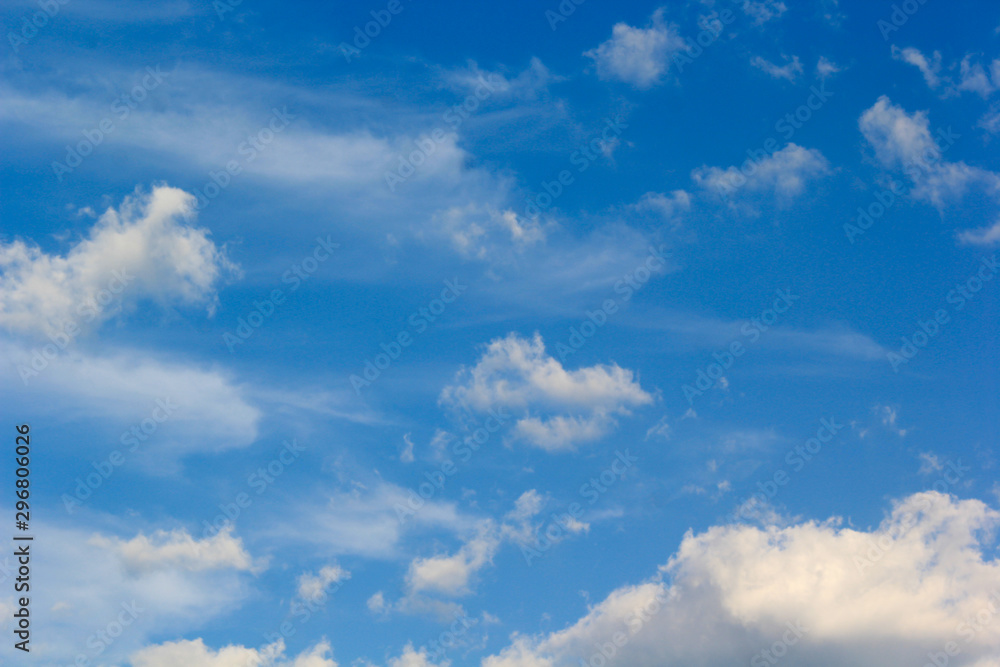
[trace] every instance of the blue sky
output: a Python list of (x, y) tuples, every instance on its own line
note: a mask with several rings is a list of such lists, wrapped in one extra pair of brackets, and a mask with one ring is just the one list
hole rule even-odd
[(13, 649), (13, 558), (2, 560), (3, 660), (9, 664), (226, 667), (730, 665), (1000, 665), (998, 506), (997, 246), (1000, 242), (1000, 9), (991, 3), (708, 0), (666, 3), (353, 3), (10, 1), (2, 6), (0, 316), (5, 423), (31, 425), (33, 542), (31, 655)]

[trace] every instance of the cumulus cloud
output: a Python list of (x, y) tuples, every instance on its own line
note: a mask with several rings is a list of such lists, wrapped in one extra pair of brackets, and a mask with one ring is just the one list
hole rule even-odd
[[(249, 586), (262, 564), (251, 557), (240, 540), (226, 531), (208, 539), (195, 539), (182, 529), (120, 536), (74, 527), (67, 529), (53, 523), (34, 526), (50, 546), (33, 556), (34, 573), (49, 584), (33, 591), (32, 605), (41, 612), (33, 622), (37, 634), (45, 637), (45, 662), (71, 663), (84, 648), (93, 660), (92, 650), (101, 646), (95, 633), (111, 627), (110, 622), (127, 628), (100, 657), (107, 664), (120, 664), (120, 659), (140, 648), (151, 636), (180, 635), (202, 626), (236, 607), (250, 592)], [(74, 518), (75, 525), (87, 520), (88, 514)]]
[(294, 658), (285, 658), (285, 646), (283, 640), (258, 649), (234, 645), (223, 647), (216, 651), (206, 646), (202, 638), (192, 640), (180, 640), (146, 647), (130, 656), (132, 667), (175, 667), (180, 664), (189, 667), (337, 667), (337, 663), (331, 657), (331, 646), (325, 639)]
[(949, 664), (960, 667), (986, 664), (1000, 647), (1000, 562), (990, 556), (993, 531), (1000, 525), (1000, 513), (976, 500), (961, 501), (935, 492), (916, 494), (895, 504), (890, 515), (877, 527), (867, 531), (842, 528), (838, 519), (785, 526), (718, 525), (698, 535), (687, 533), (678, 550), (649, 582), (618, 588), (567, 629), (541, 636), (514, 635), (508, 648), (484, 660), (484, 667), (559, 667), (579, 664), (602, 649), (614, 650), (617, 662), (640, 667), (679, 663), (721, 667), (734, 664), (767, 664), (761, 652), (782, 641), (795, 664), (877, 664), (887, 667), (905, 667), (927, 663), (928, 653), (942, 652), (949, 641), (960, 648)]
[(738, 193), (761, 194), (776, 197), (780, 203), (785, 203), (803, 193), (808, 182), (820, 178), (830, 172), (829, 162), (818, 150), (805, 148), (790, 142), (786, 147), (761, 157), (748, 158), (742, 165), (725, 168), (703, 166), (692, 171), (692, 178), (699, 186), (728, 198)]
[(676, 53), (688, 48), (676, 25), (664, 21), (664, 11), (661, 7), (653, 13), (648, 28), (637, 28), (622, 22), (615, 25), (610, 39), (583, 54), (595, 62), (600, 79), (624, 81), (640, 89), (647, 89), (660, 82), (670, 64), (670, 60)]
[(93, 545), (116, 553), (129, 571), (138, 572), (168, 569), (178, 569), (194, 572), (217, 569), (231, 569), (239, 571), (260, 571), (261, 564), (255, 565), (251, 557), (243, 548), (242, 540), (232, 536), (231, 529), (227, 528), (211, 537), (200, 540), (193, 538), (186, 530), (158, 531), (149, 536), (140, 533), (132, 539), (124, 541), (116, 537), (110, 538), (96, 535), (89, 541)]
[(492, 521), (486, 521), (478, 528), (477, 533), (454, 554), (415, 559), (411, 564), (406, 577), (407, 587), (410, 594), (426, 592), (436, 593), (451, 597), (465, 595), (471, 592), (470, 579), (485, 566), (491, 563), (500, 543), (497, 527)]
[[(859, 127), (866, 140), (873, 147), (877, 161), (885, 168), (904, 172), (914, 185), (910, 193), (915, 199), (927, 201), (940, 209), (947, 201), (961, 198), (972, 185), (978, 184), (994, 194), (1000, 189), (1000, 177), (993, 172), (974, 167), (962, 162), (950, 162), (943, 159), (943, 151), (949, 144), (947, 140), (951, 133), (950, 129), (937, 131), (938, 140), (932, 134), (926, 112), (907, 113), (902, 107), (893, 104), (887, 96), (881, 96), (874, 105), (863, 113), (859, 120)], [(944, 139), (944, 146), (939, 145), (938, 139)]]
[(70, 321), (80, 327), (106, 319), (113, 313), (105, 306), (113, 300), (129, 303), (148, 298), (164, 304), (207, 304), (211, 311), (214, 304), (216, 286), (222, 274), (235, 267), (225, 258), (225, 253), (208, 238), (209, 232), (186, 224), (193, 214), (195, 197), (179, 189), (159, 185), (149, 193), (128, 197), (117, 210), (109, 209), (98, 220), (85, 239), (81, 240), (64, 255), (47, 254), (37, 246), (18, 240), (0, 245), (0, 325), (15, 332), (45, 334), (62, 331)]
[(307, 601), (316, 602), (326, 597), (327, 590), (332, 584), (337, 584), (350, 578), (350, 572), (336, 564), (325, 566), (315, 575), (310, 572), (305, 572), (299, 577), (297, 592), (299, 597)]
[[(456, 376), (455, 383), (444, 388), (440, 396), (441, 403), (454, 407), (463, 406), (481, 412), (496, 408), (510, 408), (520, 413), (515, 425), (515, 433), (531, 444), (550, 451), (571, 450), (579, 443), (598, 439), (615, 426), (615, 415), (629, 414), (631, 408), (651, 404), (654, 398), (637, 383), (632, 371), (617, 366), (599, 364), (570, 371), (561, 362), (548, 354), (541, 336), (537, 333), (530, 340), (511, 332), (506, 338), (492, 340), (475, 366), (462, 369)], [(549, 416), (533, 415), (531, 411), (547, 411)]]

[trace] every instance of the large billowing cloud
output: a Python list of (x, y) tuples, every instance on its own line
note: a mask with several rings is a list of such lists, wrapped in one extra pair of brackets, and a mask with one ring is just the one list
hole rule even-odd
[[(515, 410), (518, 414), (514, 429), (517, 436), (538, 447), (552, 451), (573, 449), (578, 443), (596, 440), (611, 430), (615, 424), (614, 415), (627, 414), (633, 408), (651, 404), (654, 398), (634, 379), (634, 373), (615, 364), (599, 365), (568, 371), (559, 361), (548, 354), (541, 336), (536, 333), (530, 340), (511, 332), (507, 337), (491, 341), (475, 367), (459, 371), (454, 385), (446, 386), (441, 395), (442, 403), (454, 407), (463, 407), (484, 413), (492, 409), (505, 408)], [(540, 411), (548, 413), (545, 417), (534, 414)]]
[(514, 635), (508, 648), (484, 660), (484, 667), (551, 667), (604, 664), (601, 653), (614, 654), (617, 663), (638, 667), (684, 664), (720, 667), (738, 664), (767, 665), (786, 655), (787, 664), (808, 665), (878, 664), (882, 667), (921, 667), (935, 655), (954, 666), (994, 666), (1000, 647), (1000, 565), (991, 546), (995, 529), (1000, 525), (1000, 513), (976, 500), (959, 500), (933, 491), (904, 498), (878, 527), (867, 531), (843, 528), (839, 519), (783, 526), (728, 525), (715, 527), (697, 536), (688, 532), (677, 552), (651, 581), (615, 590), (569, 628), (541, 636)]
[(166, 304), (214, 304), (215, 287), (222, 274), (232, 267), (221, 250), (208, 238), (208, 231), (190, 226), (184, 221), (193, 215), (195, 197), (181, 190), (160, 185), (148, 193), (126, 198), (118, 210), (108, 209), (90, 231), (88, 237), (78, 242), (64, 255), (49, 254), (34, 245), (18, 240), (0, 247), (0, 325), (15, 332), (63, 333), (70, 323), (82, 328), (111, 317), (110, 303), (129, 303), (148, 298)]

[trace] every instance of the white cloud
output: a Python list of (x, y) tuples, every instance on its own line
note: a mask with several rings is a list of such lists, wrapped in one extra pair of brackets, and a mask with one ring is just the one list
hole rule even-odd
[[(573, 449), (578, 442), (594, 440), (606, 434), (615, 424), (614, 415), (629, 414), (630, 408), (651, 404), (654, 398), (633, 379), (633, 372), (615, 365), (597, 365), (569, 371), (557, 360), (546, 353), (543, 340), (537, 332), (530, 341), (513, 332), (506, 337), (491, 341), (475, 367), (462, 369), (455, 378), (455, 384), (445, 387), (441, 394), (441, 402), (452, 407), (465, 406), (481, 412), (494, 408), (509, 408), (521, 412), (514, 430), (531, 444), (551, 451)], [(543, 418), (530, 413), (539, 410), (558, 413)]]
[(921, 464), (919, 471), (920, 474), (929, 474), (943, 469), (943, 465), (938, 456), (931, 452), (920, 452), (919, 457)]
[(816, 76), (821, 79), (825, 79), (842, 71), (842, 68), (835, 63), (824, 56), (820, 56), (817, 62), (816, 69)]
[[(289, 539), (306, 544), (316, 545), (327, 553), (338, 555), (351, 554), (377, 559), (398, 557), (401, 542), (408, 531), (416, 530), (441, 529), (455, 533), (462, 533), (472, 529), (476, 522), (459, 511), (454, 503), (433, 499), (424, 501), (411, 490), (378, 480), (371, 488), (355, 480), (350, 490), (329, 493), (327, 502), (320, 506), (305, 504), (296, 507), (296, 515), (304, 518), (300, 522), (281, 521), (276, 516), (263, 519), (264, 535), (271, 539)], [(414, 498), (421, 502), (415, 505)]]
[(664, 10), (660, 8), (654, 12), (647, 28), (632, 27), (623, 22), (614, 25), (611, 38), (595, 48), (583, 54), (596, 63), (598, 76), (605, 80), (619, 80), (641, 89), (647, 89), (660, 82), (670, 63), (670, 59), (677, 53), (687, 48), (685, 41), (674, 24), (666, 23), (663, 18)]
[(490, 71), (482, 70), (475, 61), (469, 61), (466, 67), (449, 71), (444, 74), (444, 79), (449, 86), (460, 92), (472, 94), (478, 90), (482, 96), (484, 90), (492, 90), (491, 95), (500, 98), (511, 98), (525, 100), (534, 100), (544, 93), (551, 83), (562, 80), (562, 78), (553, 74), (537, 57), (533, 57), (527, 68), (515, 76), (510, 77), (498, 71)]
[(411, 564), (406, 577), (407, 587), (410, 595), (429, 592), (451, 597), (466, 595), (471, 592), (470, 583), (473, 576), (491, 562), (500, 545), (500, 541), (496, 525), (490, 520), (480, 525), (475, 535), (471, 538), (453, 555), (437, 556), (416, 559)]
[(979, 63), (973, 62), (971, 55), (966, 55), (961, 62), (960, 69), (961, 79), (957, 87), (961, 91), (970, 91), (978, 94), (985, 99), (1000, 89), (1000, 59), (994, 60), (989, 67), (989, 72)]
[(932, 57), (929, 59), (916, 48), (909, 47), (901, 49), (893, 44), (891, 53), (893, 58), (912, 65), (918, 68), (922, 74), (929, 88), (933, 89), (938, 88), (941, 82), (939, 76), (941, 69), (941, 53), (937, 51), (933, 52)]
[(415, 460), (414, 453), (414, 444), (411, 438), (410, 432), (403, 435), (404, 444), (404, 448), (400, 455), (400, 461), (404, 463), (411, 463)]
[(337, 584), (350, 578), (351, 573), (336, 564), (322, 567), (316, 576), (310, 572), (305, 572), (298, 578), (297, 595), (304, 600), (314, 602), (322, 600), (326, 595), (327, 589), (333, 584)]
[[(388, 667), (436, 667), (435, 663), (431, 661), (431, 657), (423, 647), (418, 651), (413, 648), (412, 644), (407, 644), (404, 648), (403, 652), (400, 656), (390, 659), (388, 663)], [(445, 667), (449, 661), (444, 661), (440, 667)]]
[(258, 572), (263, 564), (255, 564), (250, 556), (244, 549), (241, 539), (233, 537), (230, 529), (226, 529), (211, 537), (196, 541), (186, 530), (157, 531), (148, 537), (141, 533), (128, 541), (96, 535), (90, 539), (90, 544), (115, 553), (130, 572), (150, 572), (166, 569), (175, 569), (193, 572), (218, 569)]
[(787, 6), (779, 0), (743, 0), (741, 7), (742, 11), (749, 17), (753, 19), (754, 25), (762, 25), (771, 20), (779, 18), (787, 10)]
[(1000, 105), (993, 104), (979, 121), (978, 126), (982, 128), (988, 133), (993, 135), (1000, 134)]
[[(958, 667), (980, 665), (1000, 647), (1000, 622), (996, 618), (1000, 604), (1000, 562), (989, 558), (991, 534), (1000, 524), (1000, 513), (975, 500), (959, 501), (931, 491), (901, 500), (879, 527), (866, 531), (841, 528), (837, 519), (786, 526), (716, 526), (698, 535), (687, 533), (678, 550), (660, 570), (660, 575), (645, 583), (618, 588), (567, 629), (535, 637), (515, 634), (506, 650), (484, 660), (484, 667), (564, 667), (585, 661), (620, 633), (614, 655), (617, 663), (643, 667), (678, 663), (718, 667), (749, 662), (763, 650), (784, 637), (797, 639), (789, 650), (795, 664), (878, 664), (884, 667), (908, 667), (926, 662), (928, 652), (939, 652), (952, 640), (962, 648), (949, 664)], [(974, 620), (983, 611), (987, 620)], [(801, 637), (787, 633), (793, 627)]]
[(544, 243), (547, 233), (546, 227), (537, 221), (520, 215), (509, 209), (499, 210), (474, 203), (447, 208), (434, 213), (431, 225), (437, 233), (447, 239), (455, 250), (464, 257), (499, 263), (510, 262), (514, 256), (534, 245)]
[(665, 220), (674, 224), (678, 224), (681, 217), (691, 209), (691, 197), (686, 191), (679, 189), (668, 193), (647, 192), (631, 208), (639, 212), (648, 212), (657, 214)]
[(701, 187), (727, 197), (741, 192), (771, 195), (777, 198), (780, 203), (785, 203), (803, 193), (808, 182), (830, 173), (829, 163), (817, 149), (807, 149), (790, 142), (786, 147), (757, 160), (749, 159), (739, 166), (731, 166), (725, 169), (717, 167), (702, 166), (692, 172), (692, 179)]
[(885, 96), (881, 96), (874, 105), (863, 113), (859, 120), (859, 127), (865, 138), (875, 151), (875, 157), (883, 167), (905, 172), (914, 185), (910, 194), (916, 199), (928, 201), (940, 209), (946, 201), (961, 198), (972, 184), (979, 183), (989, 191), (996, 192), (1000, 187), (1000, 177), (993, 172), (970, 166), (963, 162), (949, 162), (943, 159), (942, 151), (933, 137), (926, 112), (908, 113)]
[[(60, 419), (91, 419), (98, 417), (116, 425), (123, 438), (134, 428), (140, 428), (143, 440), (161, 463), (183, 454), (243, 447), (256, 440), (262, 411), (248, 399), (249, 391), (220, 370), (157, 360), (137, 351), (121, 350), (114, 356), (91, 356), (70, 348), (49, 360), (40, 357), (42, 353), (0, 340), (0, 349), (11, 364), (10, 372), (26, 378), (27, 386), (11, 387), (0, 391), (11, 402), (30, 401), (33, 408), (57, 414)], [(115, 442), (127, 445), (133, 444), (113, 435)], [(172, 406), (168, 415), (160, 405)], [(45, 364), (36, 371), (39, 357)]]
[(159, 185), (149, 193), (126, 198), (118, 210), (110, 209), (101, 216), (85, 239), (80, 241), (63, 256), (46, 254), (39, 247), (20, 241), (0, 245), (0, 325), (17, 332), (51, 333), (64, 330), (64, 323), (72, 322), (83, 328), (90, 323), (107, 319), (113, 312), (104, 306), (112, 299), (131, 303), (146, 298), (166, 304), (208, 304), (210, 309), (214, 306), (215, 287), (222, 274), (233, 267), (208, 237), (208, 230), (190, 227), (182, 221), (193, 214), (194, 196), (178, 189)]
[(797, 55), (793, 56), (790, 60), (784, 55), (785, 64), (780, 66), (765, 59), (759, 56), (756, 56), (750, 61), (753, 66), (763, 71), (774, 78), (781, 78), (793, 82), (803, 71), (803, 67)]
[(968, 245), (982, 245), (986, 246), (993, 245), (1000, 243), (1000, 219), (991, 226), (978, 229), (968, 230), (963, 231), (958, 234), (958, 239), (960, 243)]
[[(128, 538), (93, 532), (91, 528), (41, 524), (34, 527), (50, 547), (33, 555), (33, 572), (49, 584), (33, 590), (32, 606), (45, 612), (32, 621), (37, 636), (46, 638), (38, 648), (44, 662), (72, 663), (83, 650), (93, 660), (95, 648), (103, 647), (102, 662), (119, 665), (118, 658), (139, 649), (152, 636), (183, 634), (201, 626), (232, 610), (249, 595), (254, 573), (259, 570), (259, 563), (252, 559), (240, 540), (225, 532), (206, 540), (193, 539), (184, 530), (160, 531)], [(115, 623), (128, 628), (109, 646), (102, 644), (96, 634)], [(76, 526), (92, 517), (84, 513), (73, 520)]]
[(330, 657), (331, 649), (330, 645), (325, 639), (292, 659), (284, 657), (285, 647), (283, 640), (259, 649), (255, 649), (232, 645), (224, 647), (216, 651), (206, 646), (201, 638), (193, 640), (180, 640), (146, 647), (130, 656), (132, 667), (175, 667), (180, 664), (189, 667), (337, 667), (337, 663)]

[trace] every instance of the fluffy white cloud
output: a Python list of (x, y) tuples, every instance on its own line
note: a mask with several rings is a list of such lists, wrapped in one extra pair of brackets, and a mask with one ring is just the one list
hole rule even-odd
[(283, 640), (259, 649), (230, 645), (215, 651), (205, 645), (201, 638), (194, 640), (180, 640), (146, 647), (130, 656), (132, 667), (175, 667), (180, 664), (189, 667), (337, 667), (337, 663), (330, 657), (331, 651), (330, 645), (325, 639), (293, 659), (285, 657), (285, 646)]
[(416, 559), (411, 563), (406, 579), (410, 594), (429, 592), (454, 597), (470, 593), (470, 578), (491, 562), (500, 544), (497, 526), (491, 521), (486, 521), (480, 525), (475, 535), (464, 544), (455, 554)]
[(817, 149), (807, 149), (790, 142), (786, 147), (761, 157), (748, 158), (742, 165), (725, 168), (703, 166), (692, 171), (692, 178), (699, 186), (728, 198), (740, 193), (763, 194), (776, 197), (781, 203), (803, 194), (807, 183), (829, 173), (830, 167), (825, 157)]
[(127, 538), (76, 527), (92, 515), (77, 516), (71, 529), (48, 523), (34, 526), (49, 547), (33, 555), (33, 575), (47, 584), (33, 589), (32, 606), (38, 613), (32, 627), (43, 640), (31, 648), (45, 664), (71, 664), (81, 655), (104, 664), (119, 664), (118, 659), (140, 648), (152, 635), (181, 634), (200, 627), (233, 608), (249, 594), (249, 585), (258, 566), (244, 548), (241, 541), (226, 532), (205, 540), (192, 539), (186, 532), (177, 530)]
[(307, 601), (314, 602), (322, 600), (326, 595), (327, 589), (333, 584), (337, 584), (351, 577), (351, 573), (336, 564), (322, 567), (316, 576), (310, 572), (303, 573), (299, 578), (297, 592), (299, 597)]
[(992, 535), (1000, 523), (1000, 513), (975, 500), (959, 501), (935, 492), (915, 494), (896, 504), (881, 526), (868, 531), (841, 528), (839, 519), (786, 526), (719, 525), (699, 535), (689, 533), (656, 578), (642, 584), (618, 588), (568, 629), (537, 637), (514, 635), (510, 647), (483, 661), (484, 667), (547, 667), (574, 666), (603, 649), (614, 652), (617, 662), (640, 667), (679, 663), (718, 667), (735, 664), (768, 664), (760, 652), (781, 641), (796, 664), (877, 664), (887, 667), (907, 667), (926, 663), (929, 653), (942, 652), (950, 641), (960, 649), (948, 664), (961, 667), (986, 664), (1000, 647), (1000, 561), (990, 557)]
[(765, 59), (759, 56), (756, 56), (750, 61), (753, 66), (763, 71), (774, 78), (779, 78), (788, 80), (793, 82), (803, 71), (803, 67), (797, 55), (793, 56), (790, 60), (784, 55), (785, 64), (780, 66)]
[(602, 79), (620, 80), (641, 89), (649, 88), (658, 83), (670, 65), (670, 59), (677, 53), (687, 48), (685, 41), (679, 33), (676, 25), (664, 21), (662, 7), (653, 13), (648, 28), (633, 27), (623, 22), (615, 25), (612, 31), (612, 37), (597, 47), (583, 54), (596, 63), (598, 76)]
[(259, 571), (262, 565), (256, 564), (244, 549), (241, 539), (233, 537), (230, 529), (226, 529), (211, 537), (200, 540), (195, 539), (186, 530), (156, 531), (150, 537), (140, 533), (132, 539), (124, 541), (116, 537), (108, 538), (97, 534), (89, 540), (90, 544), (115, 553), (130, 572), (150, 572), (166, 569), (175, 569), (193, 572), (218, 569), (232, 569), (238, 571)]
[[(513, 332), (506, 337), (491, 341), (477, 364), (470, 369), (464, 368), (456, 375), (455, 384), (444, 387), (440, 402), (453, 407), (467, 407), (483, 413), (493, 408), (509, 408), (521, 412), (514, 431), (533, 445), (552, 451), (573, 449), (577, 443), (601, 438), (615, 424), (614, 415), (627, 414), (631, 408), (651, 404), (654, 398), (634, 380), (633, 372), (618, 366), (600, 364), (571, 371), (546, 352), (543, 340), (537, 332), (530, 341)], [(530, 414), (534, 409), (555, 412), (546, 418)]]
[[(916, 199), (927, 201), (940, 209), (947, 201), (961, 198), (972, 184), (979, 184), (991, 192), (1000, 191), (1000, 177), (993, 172), (970, 166), (963, 162), (950, 162), (943, 159), (943, 150), (950, 144), (946, 141), (940, 146), (930, 130), (929, 120), (925, 112), (908, 113), (885, 96), (881, 96), (874, 105), (863, 113), (859, 120), (859, 127), (865, 138), (875, 151), (875, 157), (883, 167), (904, 172), (914, 185), (910, 193)], [(950, 130), (938, 132), (939, 138), (946, 139)]]
[(0, 247), (0, 325), (17, 332), (60, 333), (69, 322), (82, 328), (110, 317), (113, 311), (106, 306), (112, 302), (133, 303), (141, 299), (150, 299), (166, 304), (214, 304), (215, 287), (221, 275), (233, 267), (209, 238), (207, 230), (192, 227), (183, 222), (193, 215), (194, 196), (178, 189), (159, 185), (149, 193), (126, 198), (118, 210), (110, 209), (102, 215), (88, 235), (69, 250), (65, 256), (47, 254), (38, 247), (19, 240)]

